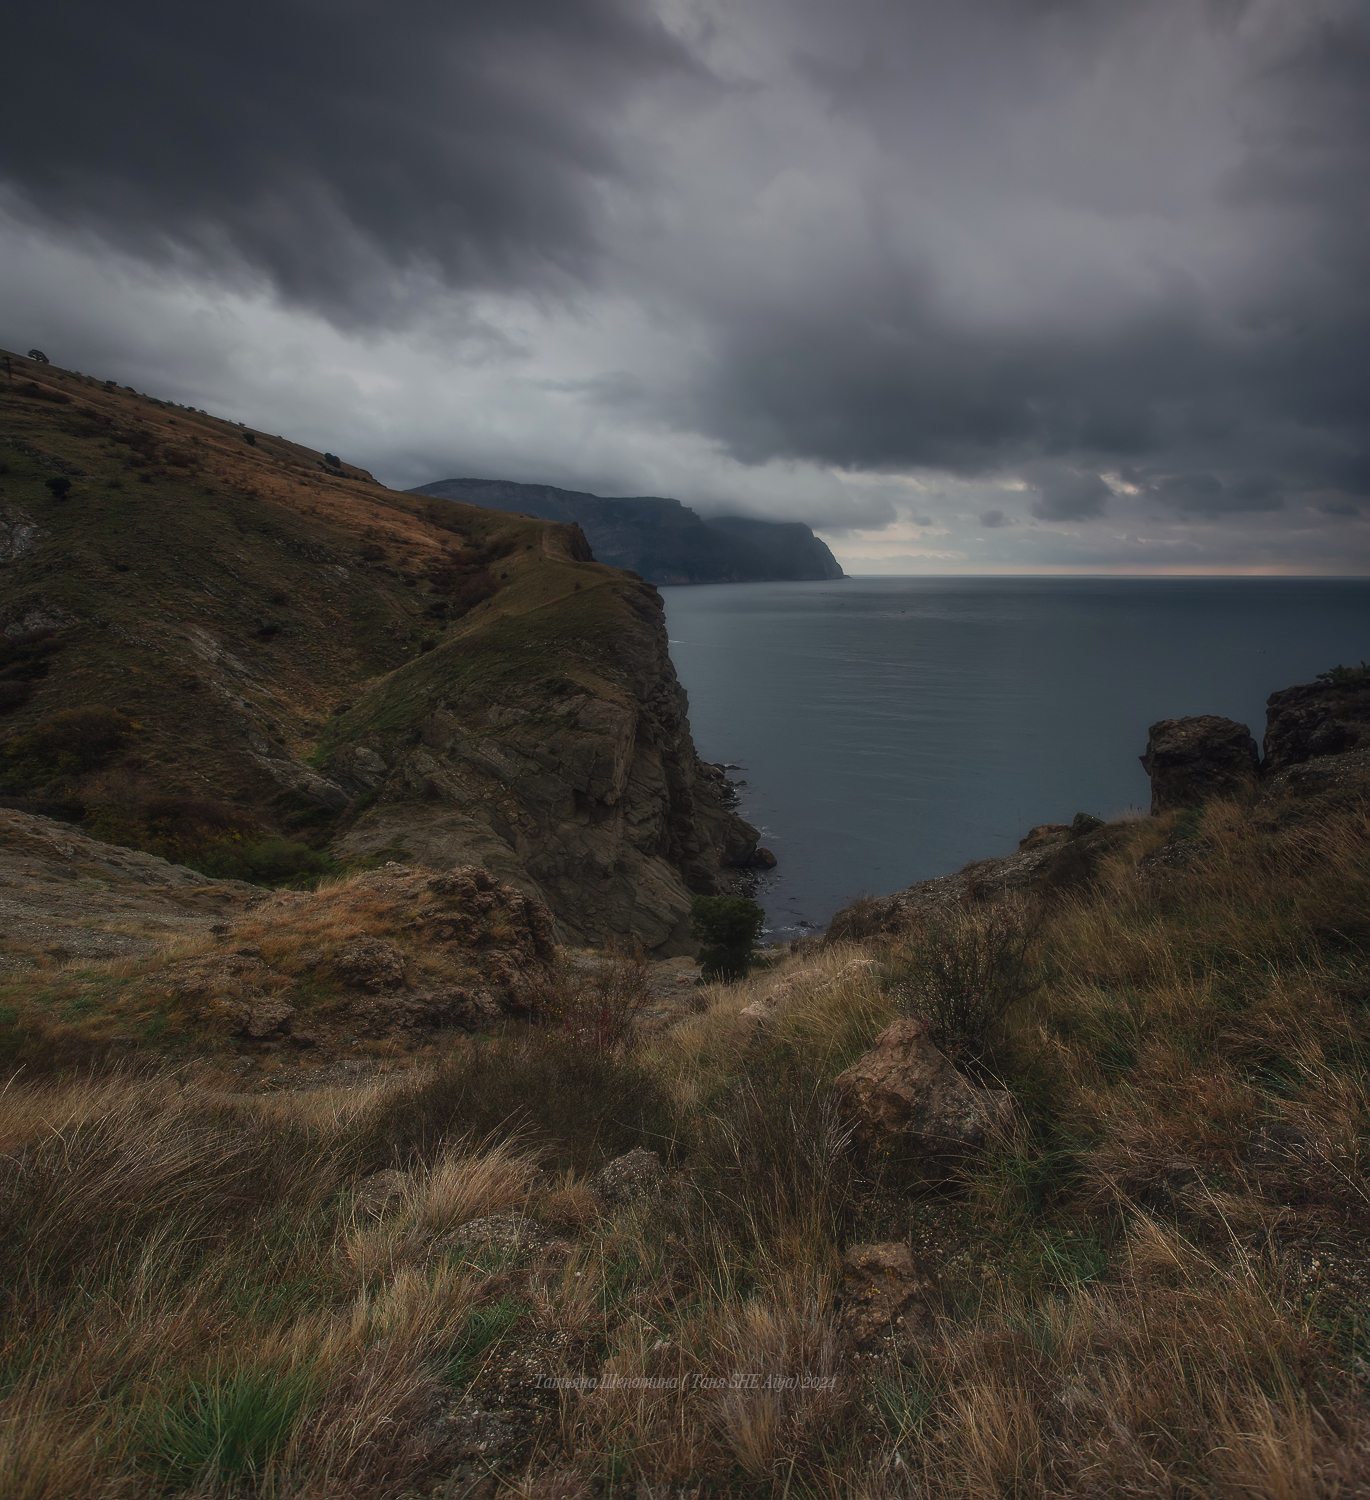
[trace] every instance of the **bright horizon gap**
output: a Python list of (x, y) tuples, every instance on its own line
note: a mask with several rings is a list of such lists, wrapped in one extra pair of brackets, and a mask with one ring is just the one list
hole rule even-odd
[(1286, 578), (1292, 580), (1363, 581), (1370, 579), (1370, 573), (1334, 573), (1284, 570), (1276, 568), (1237, 568), (1222, 570), (1199, 568), (1140, 568), (1124, 570), (1112, 570), (1070, 565), (1053, 565), (1034, 569), (1012, 568), (959, 572), (922, 572), (918, 573), (856, 572), (845, 570), (849, 579), (929, 579), (998, 577), (1007, 578), (1053, 577), (1116, 578), (1145, 578), (1162, 577), (1202, 579), (1250, 578), (1257, 579)]

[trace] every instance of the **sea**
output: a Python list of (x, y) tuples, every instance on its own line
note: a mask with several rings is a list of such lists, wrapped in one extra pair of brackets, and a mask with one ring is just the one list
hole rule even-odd
[(835, 912), (861, 894), (886, 894), (981, 858), (1011, 853), (1031, 827), (1087, 813), (1109, 819), (1147, 811), (1150, 785), (1139, 763), (1150, 725), (1158, 719), (1210, 713), (1245, 722), (1260, 743), (1267, 695), (1335, 666), (1370, 659), (1370, 579), (947, 578), (868, 576), (829, 582), (740, 584), (663, 588), (672, 660), (689, 696), (693, 737), (703, 759), (724, 763), (740, 786), (742, 812), (780, 862), (758, 891), (773, 942), (823, 928)]

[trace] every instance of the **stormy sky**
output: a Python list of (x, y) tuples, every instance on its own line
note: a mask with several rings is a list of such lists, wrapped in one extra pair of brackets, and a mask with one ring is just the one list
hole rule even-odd
[(462, 474), (553, 483), (607, 494), (672, 494), (702, 510), (807, 520), (853, 572), (1117, 571), (1370, 573), (1370, 8), (1361, 0), (275, 0), (224, 7), (52, 0), (11, 14), (0, 174), (0, 344), (337, 451), (400, 488)]

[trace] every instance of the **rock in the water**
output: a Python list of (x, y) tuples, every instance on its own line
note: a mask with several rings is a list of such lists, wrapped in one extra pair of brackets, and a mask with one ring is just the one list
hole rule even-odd
[(1269, 773), (1322, 756), (1344, 753), (1370, 744), (1370, 674), (1362, 681), (1357, 681), (1357, 673), (1348, 670), (1345, 681), (1298, 685), (1274, 693), (1267, 699), (1267, 720), (1264, 742), (1265, 757), (1262, 769)]
[(592, 1187), (610, 1204), (627, 1204), (658, 1192), (664, 1179), (664, 1169), (656, 1153), (639, 1148), (609, 1162), (591, 1180)]
[(1247, 796), (1256, 786), (1259, 776), (1259, 754), (1247, 726), (1219, 716), (1204, 715), (1159, 721), (1150, 727), (1146, 753), (1140, 758), (1152, 784), (1151, 815), (1175, 809), (1196, 808), (1215, 798)]
[(857, 1349), (864, 1350), (882, 1344), (892, 1344), (898, 1352), (905, 1352), (921, 1333), (930, 1327), (936, 1290), (931, 1280), (919, 1269), (908, 1246), (901, 1243), (871, 1243), (849, 1246), (843, 1257), (844, 1280), (841, 1290), (841, 1330)]
[(961, 1075), (931, 1039), (929, 1022), (907, 1018), (891, 1024), (876, 1039), (871, 1049), (834, 1082), (856, 1138), (869, 1145), (897, 1142), (936, 1165), (948, 1166), (1012, 1127), (1016, 1113), (1009, 1093), (977, 1088)]

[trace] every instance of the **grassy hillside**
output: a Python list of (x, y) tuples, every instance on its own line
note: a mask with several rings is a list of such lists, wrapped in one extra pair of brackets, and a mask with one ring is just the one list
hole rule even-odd
[[(663, 942), (679, 925), (687, 888), (712, 889), (723, 845), (746, 846), (746, 829), (693, 781), (696, 765), (653, 591), (631, 576), (594, 563), (574, 528), (383, 489), (364, 470), (285, 440), (12, 354), (13, 376), (0, 384), (0, 795), (12, 805), (83, 823), (91, 833), (221, 874), (268, 881), (329, 869), (340, 838), (379, 801), (393, 810), (381, 830), (344, 851), (352, 863), (403, 852), (404, 833), (436, 825), (437, 803), (480, 804), (480, 815), (450, 817), (428, 863), (478, 858), (540, 893), (531, 864), (557, 836), (583, 844), (576, 822), (614, 820), (592, 787), (566, 786), (554, 822), (531, 820), (526, 806), (556, 803), (544, 784), (562, 761), (594, 763), (606, 731), (592, 706), (603, 701), (619, 714), (627, 759), (651, 742), (658, 766), (632, 776), (649, 804), (633, 808), (634, 835), (617, 824), (600, 834), (593, 857), (653, 894), (640, 911), (619, 891), (613, 911), (565, 909), (579, 883), (574, 854), (557, 847), (548, 872), (570, 871), (567, 892), (547, 891), (559, 917)], [(408, 764), (436, 714), (474, 736), (468, 771), (443, 779)]]
[[(249, 1093), (212, 1073), (16, 1081), (0, 1096), (6, 1331), (0, 1358), (0, 1483), (14, 1495), (541, 1496), (673, 1495), (934, 1497), (1111, 1496), (1351, 1497), (1370, 1487), (1370, 1172), (1370, 783), (1349, 757), (1334, 777), (1236, 804), (1117, 825), (1072, 882), (1004, 904), (967, 903), (862, 941), (807, 946), (741, 984), (700, 989), (697, 1013), (625, 1046), (580, 1025), (509, 1026), (352, 1089)], [(1019, 1124), (949, 1176), (849, 1140), (832, 1085), (888, 1022), (910, 1012), (930, 1017), (973, 1081), (1010, 1090)], [(900, 1322), (859, 1338), (853, 1315), (874, 1304), (843, 1253), (870, 1242), (905, 1246), (917, 1267)], [(606, 1159), (637, 1145), (659, 1152), (668, 1173), (659, 1193), (619, 1194), (593, 1175)], [(302, 941), (264, 911), (241, 928), (276, 963)], [(1004, 1003), (968, 1008), (957, 975)], [(310, 900), (311, 933), (327, 925), (327, 890)]]
[[(365, 682), (418, 656), (423, 638), (443, 633), (444, 622), (431, 619), (435, 573), (478, 571), (456, 559), (493, 538), (525, 547), (519, 526), (489, 512), (453, 507), (441, 529), (424, 520), (424, 504), (384, 490), (363, 471), (277, 438), (68, 372), (15, 359), (24, 368), (0, 388), (0, 495), (12, 527), (16, 510), (42, 528), (31, 548), (3, 563), (5, 625), (11, 633), (57, 632), (27, 701), (12, 705), (2, 727), (20, 737), (54, 713), (95, 705), (132, 720), (119, 755), (64, 768), (56, 757), (10, 755), (9, 790), (47, 803), (130, 809), (160, 792), (225, 800), (265, 828), (296, 828), (319, 820), (319, 803), (291, 796), (259, 763), (277, 755), (303, 761), (313, 752), (332, 712)], [(60, 499), (49, 486), (65, 477), (71, 486)], [(528, 525), (530, 540), (546, 528)]]

